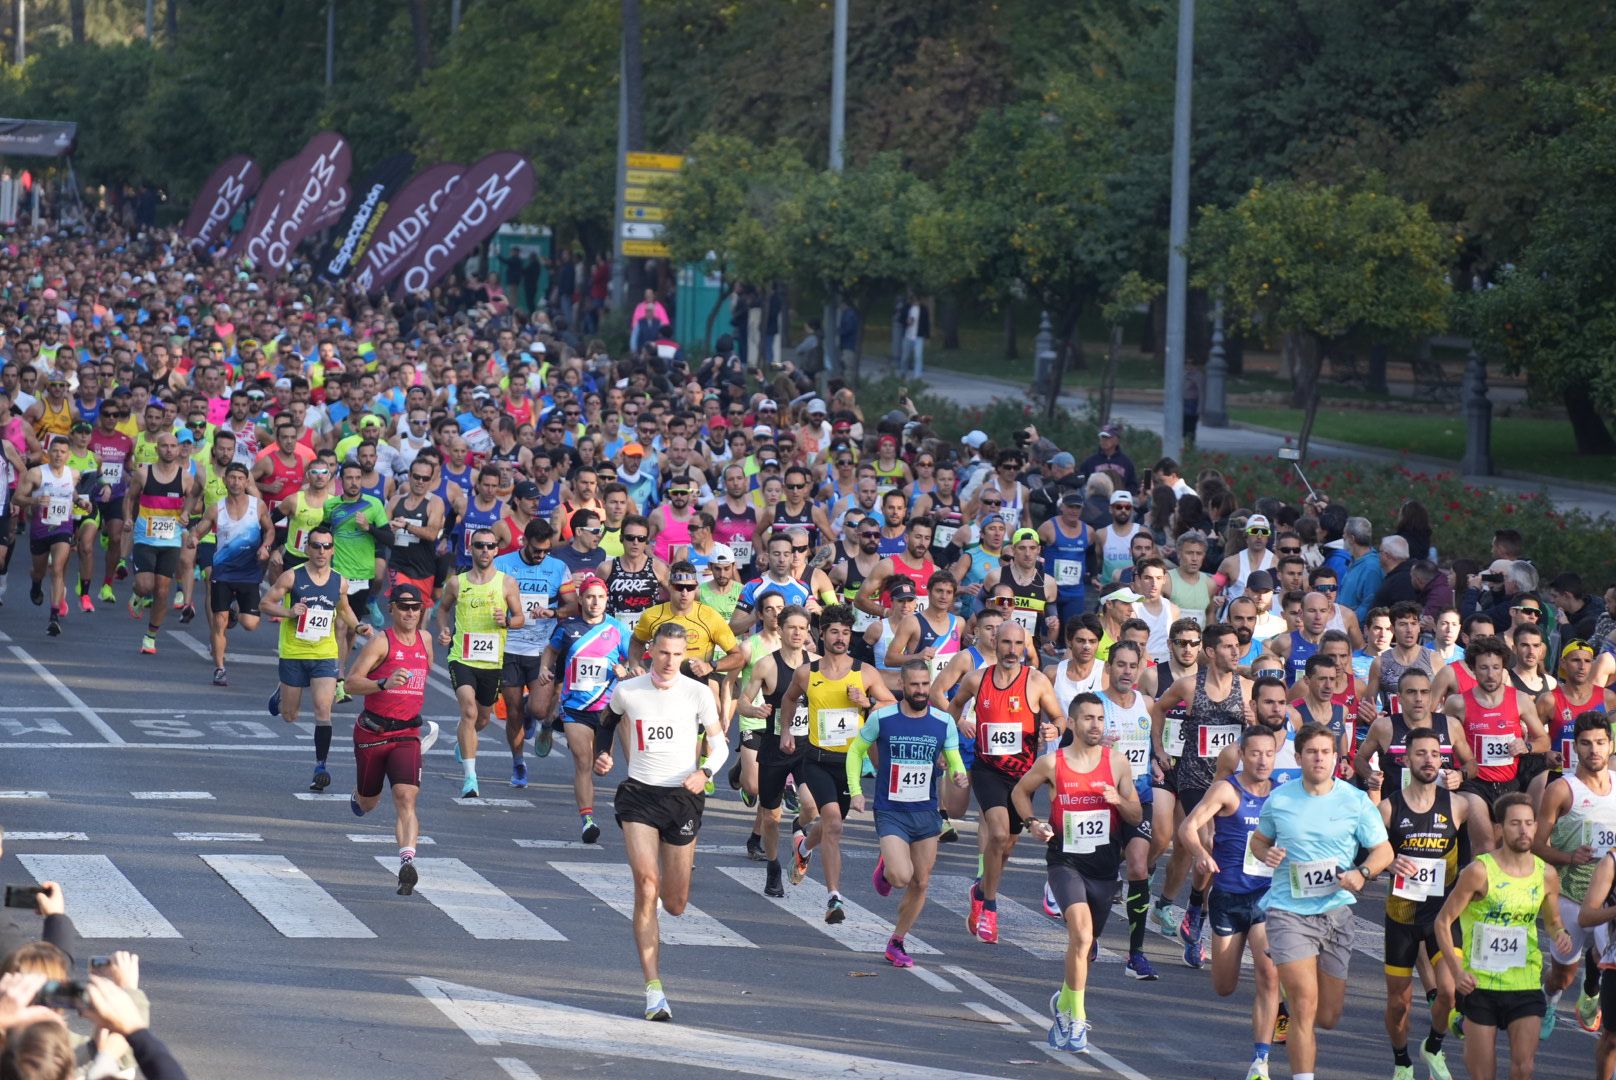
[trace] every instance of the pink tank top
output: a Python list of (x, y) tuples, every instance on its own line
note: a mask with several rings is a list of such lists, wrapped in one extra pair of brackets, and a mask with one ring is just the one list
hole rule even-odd
[(686, 547), (691, 543), (689, 519), (679, 520), (666, 510), (663, 516), (663, 526), (656, 539), (654, 549), (656, 556), (667, 564), (674, 561), (672, 555), (674, 547)]

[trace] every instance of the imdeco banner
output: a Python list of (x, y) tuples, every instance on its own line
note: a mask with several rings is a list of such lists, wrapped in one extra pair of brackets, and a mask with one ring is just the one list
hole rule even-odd
[(467, 168), (457, 163), (439, 163), (427, 167), (405, 184), (389, 202), (388, 208), (372, 231), (371, 238), (357, 264), (352, 277), (352, 285), (362, 293), (384, 289), (404, 266), (440, 210), (461, 182)]
[(258, 191), (262, 176), (259, 165), (247, 155), (237, 154), (219, 165), (199, 190), (180, 233), (190, 239), (194, 246), (205, 248), (222, 238), (229, 222), (244, 203)]
[(533, 197), (537, 181), (530, 161), (520, 153), (494, 152), (468, 168), (452, 196), (444, 202), (396, 280), (396, 287), (410, 293), (428, 289), (506, 221), (515, 216)]
[(351, 169), (351, 152), (344, 137), (335, 132), (325, 131), (313, 136), (301, 151), (277, 167), (265, 180), (243, 230), (236, 238), (230, 255), (249, 259), (272, 275), (284, 268), (292, 247), (346, 179)]

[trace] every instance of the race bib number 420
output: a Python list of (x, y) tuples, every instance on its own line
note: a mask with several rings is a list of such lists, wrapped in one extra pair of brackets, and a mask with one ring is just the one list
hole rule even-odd
[(332, 633), (335, 612), (326, 608), (307, 608), (297, 624), (296, 636), (301, 640), (312, 642), (321, 641)]

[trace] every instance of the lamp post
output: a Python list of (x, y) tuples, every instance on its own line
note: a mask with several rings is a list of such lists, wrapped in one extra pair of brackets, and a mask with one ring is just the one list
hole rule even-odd
[(1194, 21), (1194, 0), (1179, 0), (1178, 42), (1175, 85), (1174, 128), (1171, 165), (1170, 243), (1167, 283), (1167, 303), (1164, 360), (1163, 429), (1162, 448), (1165, 456), (1181, 457), (1183, 433), (1183, 395), (1185, 360), (1185, 330), (1187, 299), (1187, 264), (1189, 163)]
[(1215, 302), (1212, 335), (1201, 414), (1201, 423), (1208, 427), (1223, 428), (1229, 426), (1226, 405), (1226, 380), (1228, 371), (1224, 335), (1224, 314), (1222, 299)]

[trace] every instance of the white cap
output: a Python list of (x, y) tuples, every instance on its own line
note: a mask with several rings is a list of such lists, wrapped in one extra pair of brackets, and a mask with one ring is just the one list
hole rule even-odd
[(760, 424), (752, 429), (752, 434), (757, 437), (769, 438), (773, 436), (773, 431), (769, 426)]
[(1111, 496), (1109, 501), (1109, 505), (1126, 505), (1130, 507), (1134, 505), (1133, 497), (1129, 491), (1122, 489), (1114, 492)]
[(769, 410), (778, 411), (778, 404), (772, 399), (765, 399), (758, 404), (758, 411)]
[(715, 543), (708, 561), (712, 563), (732, 564), (736, 561), (732, 548), (725, 544)]
[(816, 413), (823, 415), (828, 411), (825, 402), (819, 398), (814, 398), (808, 402), (806, 410), (808, 415), (812, 415)]
[(973, 429), (961, 438), (961, 443), (974, 450), (980, 449), (982, 445), (988, 441), (988, 436), (982, 431), (978, 429)]
[(1256, 529), (1271, 529), (1270, 523), (1266, 516), (1259, 514), (1253, 514), (1247, 520), (1245, 528), (1248, 533)]

